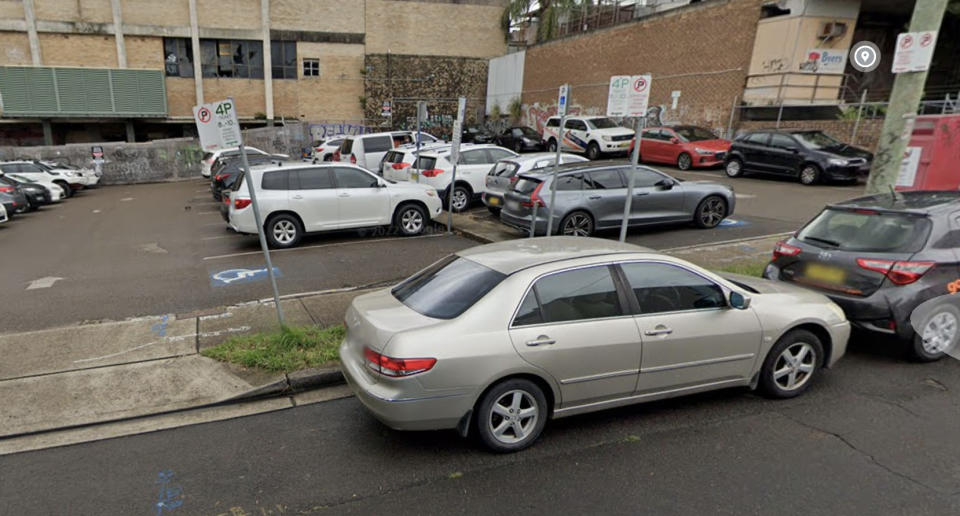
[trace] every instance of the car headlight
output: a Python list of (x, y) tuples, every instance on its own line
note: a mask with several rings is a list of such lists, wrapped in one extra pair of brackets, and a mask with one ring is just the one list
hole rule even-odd
[(613, 137), (609, 135), (602, 135), (601, 138), (604, 141), (613, 141)]
[(715, 153), (714, 151), (706, 149), (696, 148), (695, 150), (698, 154), (705, 155), (711, 155)]
[(522, 137), (522, 141), (524, 144), (531, 145), (535, 143), (532, 139), (524, 137), (523, 139)]
[(843, 159), (832, 158), (828, 160), (829, 165), (840, 166), (845, 166), (849, 164), (848, 160), (844, 159)]

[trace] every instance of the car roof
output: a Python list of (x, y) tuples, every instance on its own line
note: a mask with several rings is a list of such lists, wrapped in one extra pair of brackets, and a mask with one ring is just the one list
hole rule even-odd
[(878, 194), (856, 198), (828, 205), (830, 207), (844, 209), (854, 209), (858, 208), (920, 214), (930, 214), (954, 210), (960, 208), (960, 191), (921, 191), (912, 191)]
[[(529, 176), (540, 176), (549, 175), (553, 173), (554, 168), (558, 168), (558, 173), (563, 173), (578, 170), (591, 170), (615, 167), (622, 167), (631, 166), (630, 162), (619, 160), (603, 160), (601, 161), (590, 161), (563, 163), (558, 167), (552, 167), (544, 172), (530, 172), (522, 175)], [(643, 168), (650, 168), (643, 165), (638, 165)]]
[[(424, 157), (436, 157), (449, 154), (453, 149), (444, 147), (453, 147), (449, 143), (444, 145), (439, 145), (420, 153)], [(461, 151), (488, 148), (496, 148), (500, 146), (490, 143), (479, 144), (467, 143), (461, 143)]]
[[(555, 159), (556, 156), (556, 152), (538, 152), (536, 153), (528, 153), (501, 159), (500, 161), (508, 161), (516, 163), (524, 163), (532, 161), (537, 161), (545, 159)], [(570, 158), (571, 156), (580, 157), (579, 155), (568, 153), (562, 153), (562, 158)], [(588, 161), (585, 157), (582, 161), (571, 162), (573, 163), (585, 163)]]
[(556, 236), (531, 239), (517, 239), (493, 243), (463, 250), (456, 253), (457, 255), (504, 274), (511, 274), (530, 267), (566, 260), (617, 254), (654, 253), (651, 249), (614, 240), (580, 237)]

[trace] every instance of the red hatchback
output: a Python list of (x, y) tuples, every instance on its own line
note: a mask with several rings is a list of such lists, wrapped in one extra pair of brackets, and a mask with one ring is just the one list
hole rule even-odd
[[(709, 130), (694, 126), (675, 126), (667, 127), (649, 128), (643, 131), (643, 136), (640, 159), (645, 162), (660, 163), (674, 165), (683, 171), (696, 167), (708, 167), (721, 165), (725, 156), (731, 145), (730, 141), (718, 137)], [(630, 148), (632, 153), (633, 143)]]

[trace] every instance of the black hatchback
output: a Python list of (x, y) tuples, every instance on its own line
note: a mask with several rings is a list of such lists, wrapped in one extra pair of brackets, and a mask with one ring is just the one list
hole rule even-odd
[[(915, 359), (930, 361), (940, 359), (948, 349), (915, 332), (911, 322), (911, 313), (925, 301), (949, 294), (960, 276), (960, 191), (915, 191), (863, 197), (828, 206), (792, 237), (776, 244), (771, 262), (764, 271), (764, 277), (803, 285), (825, 294), (841, 307), (852, 324), (859, 329), (892, 336), (902, 340)], [(940, 308), (951, 313), (944, 316), (936, 311), (925, 316), (927, 322), (940, 315), (953, 322), (952, 328), (937, 328), (952, 331), (947, 341), (955, 343), (959, 335), (960, 313), (950, 304)]]
[(812, 130), (790, 131), (758, 131), (741, 134), (733, 141), (724, 161), (725, 171), (729, 177), (739, 177), (747, 173), (755, 173), (785, 176), (798, 179), (803, 185), (812, 185), (824, 180), (848, 182), (856, 182), (860, 177), (869, 173), (873, 155), (868, 151), (843, 143), (820, 131)]

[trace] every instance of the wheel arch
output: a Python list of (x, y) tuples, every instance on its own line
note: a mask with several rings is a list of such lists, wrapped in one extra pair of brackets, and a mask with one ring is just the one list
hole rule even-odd
[[(822, 367), (826, 368), (830, 362), (833, 352), (833, 343), (831, 335), (824, 324), (813, 321), (805, 321), (789, 327), (785, 329), (779, 334), (774, 342), (778, 342), (786, 335), (792, 331), (797, 330), (804, 330), (810, 332), (818, 338), (823, 348), (824, 355), (822, 363)], [(767, 354), (763, 357), (765, 361), (773, 347), (767, 350)]]
[(424, 210), (426, 216), (429, 220), (430, 213), (429, 209), (425, 202), (421, 200), (417, 199), (406, 199), (398, 202), (393, 211), (391, 218), (391, 220), (395, 220), (401, 210), (405, 206), (410, 205), (414, 205), (418, 206)]
[(571, 214), (579, 211), (587, 213), (591, 217), (593, 221), (594, 227), (594, 232), (600, 229), (598, 225), (598, 219), (595, 213), (590, 209), (584, 206), (577, 206), (579, 207), (572, 208), (563, 213), (560, 217), (556, 218), (559, 230), (561, 226), (564, 219)]
[(561, 399), (559, 390), (553, 383), (549, 381), (541, 374), (530, 372), (513, 372), (499, 376), (492, 380), (479, 392), (474, 401), (471, 412), (475, 413), (478, 406), (486, 394), (497, 385), (503, 382), (514, 379), (525, 379), (530, 381), (540, 387), (547, 399), (548, 407), (548, 415), (552, 418), (553, 412), (557, 402)]
[(300, 227), (302, 232), (307, 233), (302, 218), (295, 211), (289, 210), (277, 210), (270, 213), (263, 217), (264, 231), (268, 231), (267, 227), (272, 220), (276, 217), (282, 215), (289, 215), (296, 219)]

